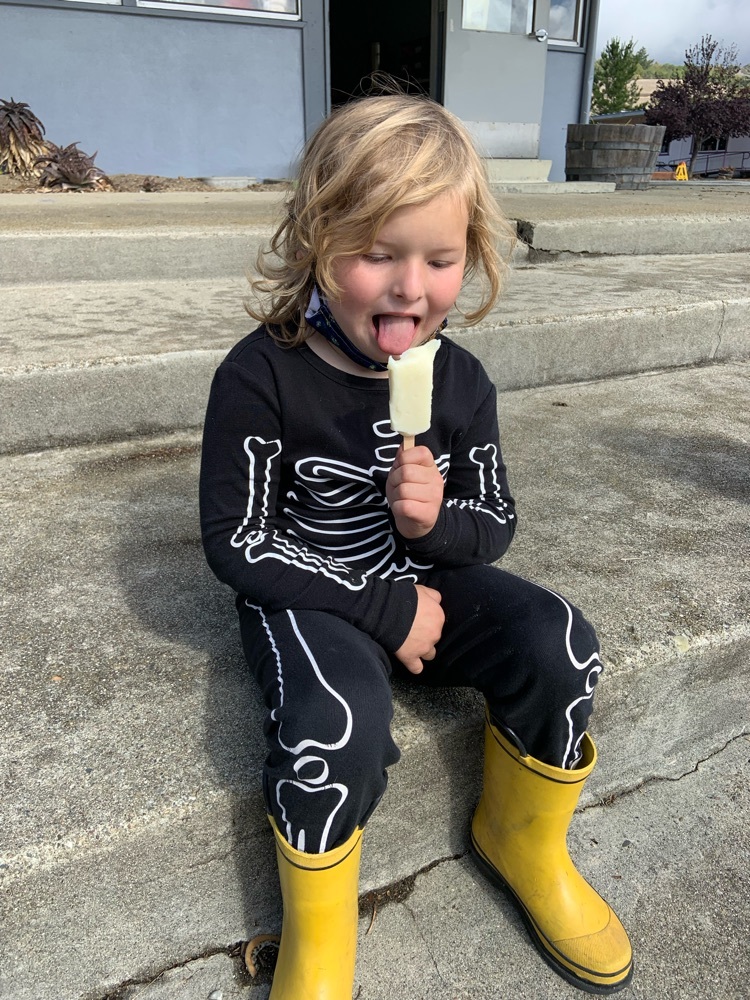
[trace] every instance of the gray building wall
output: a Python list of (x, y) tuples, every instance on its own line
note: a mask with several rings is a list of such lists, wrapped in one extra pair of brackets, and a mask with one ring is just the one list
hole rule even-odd
[(565, 181), (565, 150), (567, 125), (578, 122), (579, 118), (585, 56), (582, 51), (562, 51), (549, 48), (548, 55), (539, 153), (540, 159), (552, 160), (549, 181)]
[(76, 8), (17, 6), (0, 3), (0, 97), (27, 102), (47, 128), (47, 138), (59, 145), (77, 141), (87, 153), (99, 152), (96, 163), (108, 173), (143, 173), (163, 175), (287, 177), (306, 137), (303, 83), (303, 32), (301, 26), (272, 26), (244, 21), (223, 21), (102, 12)]
[[(728, 137), (726, 151), (706, 152), (699, 152), (695, 165), (695, 172), (715, 171), (724, 166), (732, 166), (737, 169), (750, 170), (750, 136)], [(684, 161), (689, 167), (693, 144), (693, 136), (678, 140), (674, 140), (670, 143), (668, 152), (660, 154), (658, 162), (664, 164)]]

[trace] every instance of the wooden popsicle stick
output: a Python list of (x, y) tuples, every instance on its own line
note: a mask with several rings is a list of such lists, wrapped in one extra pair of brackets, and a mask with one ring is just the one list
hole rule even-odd
[(412, 435), (403, 435), (403, 446), (404, 450), (415, 447), (415, 437)]

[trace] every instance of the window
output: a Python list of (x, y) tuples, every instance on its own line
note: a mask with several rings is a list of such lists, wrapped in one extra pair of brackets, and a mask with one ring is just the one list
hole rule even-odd
[(551, 43), (558, 44), (580, 46), (582, 42), (582, 29), (584, 0), (552, 0), (550, 10), (549, 33), (549, 39)]
[(531, 32), (533, 21), (533, 0), (463, 0), (462, 28), (466, 30), (489, 31), (518, 34), (527, 34)]
[(726, 151), (727, 147), (727, 137), (725, 136), (721, 137), (709, 136), (700, 143), (699, 150), (701, 152)]
[[(240, 16), (261, 16), (274, 19), (295, 20), (300, 19), (299, 0), (136, 0), (138, 6), (143, 7), (167, 9), (177, 8), (183, 10), (212, 13), (236, 14)], [(120, 2), (120, 0), (104, 0), (104, 2)]]

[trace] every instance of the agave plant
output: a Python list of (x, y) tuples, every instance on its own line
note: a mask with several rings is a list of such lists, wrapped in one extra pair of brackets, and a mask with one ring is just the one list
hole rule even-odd
[(111, 182), (104, 172), (94, 164), (96, 152), (90, 156), (78, 148), (78, 143), (74, 142), (63, 148), (49, 142), (45, 152), (37, 158), (36, 165), (40, 170), (39, 185), (44, 188), (66, 190), (112, 190)]
[(28, 104), (14, 101), (12, 97), (10, 102), (0, 98), (0, 170), (9, 174), (30, 177), (39, 172), (35, 166), (40, 156), (47, 150), (47, 144), (43, 137), (45, 130), (43, 125), (30, 109)]

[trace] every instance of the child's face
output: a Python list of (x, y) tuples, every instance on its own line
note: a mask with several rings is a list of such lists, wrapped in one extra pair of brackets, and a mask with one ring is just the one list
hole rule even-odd
[(381, 361), (427, 341), (439, 326), (455, 302), (461, 287), (465, 267), (468, 213), (462, 200), (445, 192), (424, 204), (397, 208), (387, 219), (373, 245), (367, 253), (355, 257), (339, 258), (333, 265), (334, 276), (341, 289), (340, 298), (328, 301), (331, 311), (342, 329), (357, 347), (372, 359)]

